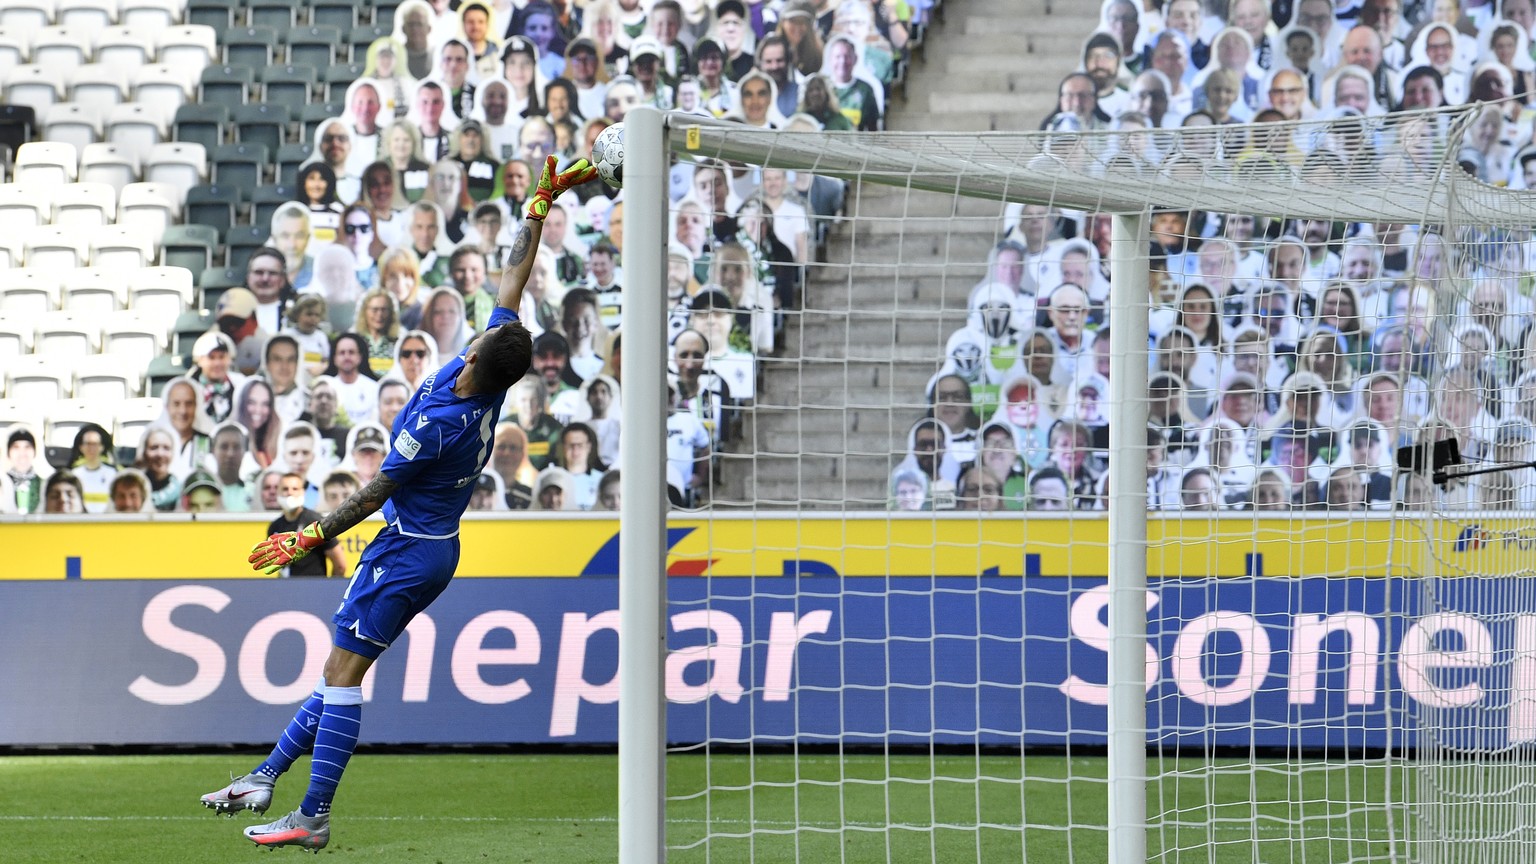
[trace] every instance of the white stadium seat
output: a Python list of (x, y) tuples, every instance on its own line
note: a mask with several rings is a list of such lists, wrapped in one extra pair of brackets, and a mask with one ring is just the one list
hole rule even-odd
[(23, 261), (22, 257), (23, 251), (20, 234), (12, 234), (0, 233), (0, 272), (10, 269), (23, 267)]
[(28, 269), (39, 268), (72, 269), (84, 265), (88, 257), (88, 247), (85, 237), (79, 232), (52, 226), (42, 226), (26, 232), (23, 238), (24, 246), (24, 257)]
[(57, 142), (34, 141), (22, 145), (16, 152), (14, 167), (14, 182), (25, 185), (58, 185), (75, 182), (77, 176), (78, 152), (73, 145)]
[(59, 25), (76, 29), (93, 36), (115, 23), (118, 16), (118, 3), (114, 0), (59, 0), (56, 16), (56, 20)]
[(130, 308), (174, 322), (175, 318), (192, 306), (194, 288), (190, 271), (177, 267), (147, 267), (127, 274)]
[[(73, 391), (77, 399), (92, 401), (100, 400), (118, 402), (139, 396), (142, 391), (143, 367), (131, 367), (123, 363), (120, 357), (104, 354), (83, 358), (75, 364)], [(103, 424), (110, 429), (110, 424)]]
[(32, 63), (65, 72), (69, 72), (88, 63), (93, 50), (91, 33), (81, 29), (55, 25), (44, 28), (33, 35), (32, 44)]
[(106, 119), (104, 141), (121, 146), (142, 164), (148, 159), (152, 152), (166, 137), (167, 125), (159, 110), (151, 106), (130, 103), (112, 107)]
[(154, 32), (120, 25), (105, 29), (97, 34), (96, 63), (116, 70), (126, 75), (139, 67), (153, 62), (155, 54), (153, 40), (149, 34)]
[(52, 188), (44, 191), (15, 184), (0, 184), (0, 235), (16, 236), (19, 232), (48, 223), (52, 215)]
[(71, 229), (88, 230), (112, 224), (117, 212), (117, 193), (111, 185), (100, 183), (73, 183), (54, 189), (52, 224)]
[(98, 315), (68, 310), (58, 310), (39, 316), (34, 338), (34, 349), (35, 353), (81, 357), (98, 353), (102, 329), (102, 318)]
[(105, 183), (119, 193), (128, 185), (138, 180), (140, 163), (128, 149), (108, 142), (91, 144), (81, 152), (78, 176), (80, 182), (91, 183)]
[(165, 352), (168, 346), (167, 334), (174, 321), (129, 309), (110, 314), (104, 319), (103, 328), (102, 353), (118, 358), (125, 366), (137, 369), (145, 369), (151, 360)]
[(5, 372), (5, 398), (23, 402), (50, 403), (69, 397), (73, 381), (73, 362), (70, 358), (43, 354), (35, 354), (19, 358), (8, 363)]
[(158, 421), (162, 410), (163, 401), (158, 398), (131, 398), (115, 406), (115, 420), (112, 430), (115, 447), (137, 449), (146, 429)]
[(94, 63), (77, 68), (70, 80), (69, 100), (74, 103), (88, 106), (96, 110), (104, 123), (108, 113), (112, 108), (125, 100), (128, 92), (128, 75), (120, 68), (100, 63)]
[(0, 366), (12, 358), (32, 353), (37, 316), (28, 314), (5, 312), (0, 312)]
[(8, 30), (0, 33), (0, 85), (4, 82), (10, 71), (16, 67), (28, 63), (30, 59), (30, 41), (17, 32)]
[(185, 0), (121, 0), (119, 22), (124, 25), (148, 29), (153, 32), (161, 28), (173, 26), (179, 22), (187, 4)]
[(47, 67), (33, 63), (15, 66), (6, 75), (3, 93), (7, 103), (31, 107), (40, 114), (47, 106), (63, 100), (67, 89), (65, 70)]
[(0, 272), (0, 311), (39, 315), (59, 308), (62, 292), (63, 276), (59, 270), (27, 267)]
[(143, 163), (145, 180), (175, 190), (176, 196), (174, 200), (178, 208), (184, 203), (188, 189), (206, 182), (208, 167), (208, 155), (203, 145), (193, 142), (167, 142), (155, 146)]
[(165, 184), (149, 182), (139, 182), (127, 185), (120, 191), (119, 200), (118, 223), (138, 225), (158, 239), (163, 234), (166, 227), (179, 221), (181, 212), (181, 202), (177, 196), (185, 193)]
[(182, 25), (165, 29), (158, 34), (157, 62), (183, 69), (198, 75), (218, 57), (217, 35), (214, 29), (206, 25)]
[(101, 118), (105, 114), (92, 107), (68, 102), (60, 102), (47, 107), (39, 114), (43, 137), (52, 142), (68, 143), (79, 151), (100, 140), (102, 132)]
[(0, 26), (17, 29), (28, 34), (34, 33), (53, 23), (56, 7), (54, 0), (5, 0), (0, 6)]
[(166, 64), (151, 64), (138, 68), (132, 80), (132, 100), (154, 110), (159, 115), (162, 128), (171, 123), (178, 108), (191, 98), (195, 76), (189, 76), (185, 70)]
[(89, 400), (77, 395), (74, 399), (62, 400), (49, 407), (43, 439), (46, 447), (67, 449), (71, 448), (80, 428), (88, 424), (95, 424), (110, 430), (115, 423), (114, 403)]
[[(5, 398), (0, 400), (0, 430), (7, 430), (19, 426), (27, 428), (36, 436), (40, 436), (45, 420), (45, 404)], [(0, 387), (3, 387), (4, 379), (0, 375)]]
[(78, 269), (64, 274), (62, 289), (62, 309), (106, 316), (124, 309), (127, 305), (127, 285), (121, 274), (104, 268), (91, 267)]
[(129, 225), (101, 226), (89, 231), (90, 262), (93, 267), (104, 268), (114, 271), (137, 270), (149, 265), (157, 257), (155, 245), (147, 231), (137, 226)]

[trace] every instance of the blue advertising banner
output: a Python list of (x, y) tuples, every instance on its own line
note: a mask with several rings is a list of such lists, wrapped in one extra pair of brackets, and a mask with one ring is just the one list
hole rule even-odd
[[(1085, 577), (669, 578), (668, 737), (675, 741), (1045, 744), (1104, 744), (1108, 591), (1103, 580)], [(1511, 608), (1515, 580), (1438, 580), (1432, 608), (1421, 603), (1430, 582), (1373, 578), (1157, 580), (1148, 594), (1149, 727), (1160, 743), (1244, 746), (1412, 746), (1404, 716), (1431, 717), (1448, 745), (1480, 750), (1536, 741), (1536, 610)], [(333, 580), (249, 580), (190, 581), (4, 582), (0, 594), (0, 745), (268, 743), (319, 679), (342, 586)], [(365, 741), (397, 743), (613, 743), (617, 738), (618, 583), (611, 579), (459, 579), (383, 658), (366, 683)]]

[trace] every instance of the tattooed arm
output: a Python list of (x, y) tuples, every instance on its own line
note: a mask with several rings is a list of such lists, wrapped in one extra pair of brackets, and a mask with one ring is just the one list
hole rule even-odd
[(397, 483), (380, 471), (369, 484), (353, 494), (334, 510), (322, 517), (319, 523), (325, 538), (336, 538), (380, 509), (398, 487)]
[(524, 287), (534, 265), (543, 227), (542, 219), (525, 218), (517, 234), (503, 274), (498, 301), (499, 306), (518, 312), (521, 306)]

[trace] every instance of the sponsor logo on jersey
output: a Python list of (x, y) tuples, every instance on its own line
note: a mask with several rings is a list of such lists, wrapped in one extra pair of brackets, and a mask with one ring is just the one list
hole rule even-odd
[(373, 581), (376, 583), (384, 574), (385, 568), (377, 566), (373, 567)]
[(420, 450), (422, 444), (412, 436), (408, 430), (402, 429), (396, 438), (394, 444), (394, 450), (407, 460), (413, 460)]
[(430, 422), (428, 417), (421, 413), (418, 417), (415, 428), (419, 430), (426, 426)]

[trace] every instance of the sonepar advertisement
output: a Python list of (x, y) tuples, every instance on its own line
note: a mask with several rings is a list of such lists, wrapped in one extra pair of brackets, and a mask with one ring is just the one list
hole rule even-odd
[[(1098, 519), (722, 518), (671, 522), (665, 579), (667, 596), (668, 739), (861, 744), (938, 742), (1020, 746), (1105, 743), (1109, 606), (1107, 524)], [(1526, 584), (1536, 527), (1524, 520), (1474, 520), (1417, 527), (1399, 520), (1222, 520), (1152, 522), (1148, 541), (1148, 720), (1163, 745), (1297, 747), (1412, 747), (1415, 718), (1432, 717), (1441, 744), (1474, 751), (1536, 742), (1536, 600)], [(0, 592), (0, 745), (263, 743), (319, 681), (344, 581), (249, 577), (242, 558), (264, 526), (248, 520), (94, 523), (0, 522), (6, 569)], [(606, 745), (616, 742), (619, 650), (618, 523), (600, 519), (469, 519), (458, 579), (382, 658), (365, 682), (365, 740), (378, 743)], [(342, 540), (351, 561), (377, 527), (367, 522)]]

